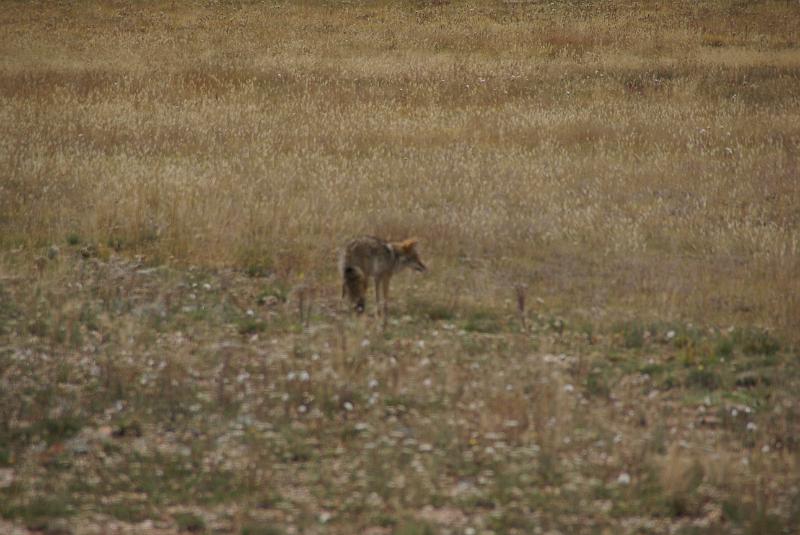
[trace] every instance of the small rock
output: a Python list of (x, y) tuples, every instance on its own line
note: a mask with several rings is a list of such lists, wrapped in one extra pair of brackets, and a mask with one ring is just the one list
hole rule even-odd
[(760, 384), (769, 384), (769, 379), (757, 373), (751, 371), (747, 371), (740, 374), (736, 377), (735, 384), (738, 387), (747, 388), (751, 388), (756, 386)]
[(723, 422), (720, 418), (714, 415), (703, 415), (700, 419), (700, 425), (711, 427), (718, 427)]
[(34, 264), (36, 268), (40, 273), (43, 272), (47, 264), (47, 258), (43, 256), (37, 256), (34, 260)]
[(47, 521), (45, 526), (40, 531), (46, 535), (71, 535), (73, 531), (66, 519), (52, 519)]
[(98, 256), (98, 250), (96, 246), (91, 244), (85, 246), (80, 249), (80, 253), (83, 258), (92, 258)]
[(0, 489), (7, 488), (11, 486), (15, 479), (15, 473), (13, 469), (9, 468), (0, 468)]
[(259, 298), (258, 303), (262, 306), (269, 308), (274, 307), (278, 305), (280, 301), (277, 297), (272, 295), (270, 295)]
[(87, 454), (90, 450), (89, 444), (87, 440), (81, 437), (75, 437), (67, 442), (66, 446), (69, 451), (76, 455), (83, 455)]

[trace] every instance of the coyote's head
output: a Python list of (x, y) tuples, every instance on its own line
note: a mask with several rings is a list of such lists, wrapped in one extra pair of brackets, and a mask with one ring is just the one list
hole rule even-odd
[(396, 244), (395, 249), (397, 251), (398, 255), (399, 264), (401, 268), (410, 268), (420, 272), (425, 272), (427, 269), (420, 259), (416, 249), (416, 245), (418, 241), (416, 238), (410, 238)]

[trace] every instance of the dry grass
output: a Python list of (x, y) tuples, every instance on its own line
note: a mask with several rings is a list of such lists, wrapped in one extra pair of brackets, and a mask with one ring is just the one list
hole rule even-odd
[(749, 6), (721, 2), (700, 7), (687, 3), (663, 9), (614, 3), (591, 8), (531, 4), (371, 4), (338, 8), (325, 4), (256, 3), (222, 7), (207, 3), (191, 10), (162, 2), (142, 8), (88, 3), (66, 6), (20, 4), (4, 12), (0, 85), (3, 131), (2, 240), (6, 245), (31, 247), (63, 242), (67, 234), (134, 253), (191, 264), (263, 265), (289, 278), (303, 272), (326, 284), (332, 280), (331, 252), (345, 236), (360, 232), (420, 236), (434, 256), (441, 282), (452, 277), (460, 256), (480, 259), (498, 284), (536, 281), (536, 294), (556, 293), (570, 304), (631, 300), (664, 314), (761, 323), (793, 334), (800, 314), (797, 286), (800, 189), (797, 164), (800, 114), (796, 89), (800, 75), (794, 8), (781, 1)]
[[(157, 1), (142, 6), (119, 2), (6, 2), (0, 18), (0, 288), (7, 292), (14, 324), (0, 345), (10, 355), (55, 332), (87, 329), (80, 319), (85, 300), (129, 300), (114, 293), (114, 277), (103, 279), (100, 298), (73, 286), (92, 262), (129, 273), (125, 259), (142, 258), (146, 266), (168, 265), (185, 275), (228, 268), (266, 278), (281, 300), (300, 282), (310, 289), (318, 307), (332, 307), (338, 294), (333, 251), (347, 236), (364, 232), (392, 237), (419, 236), (430, 275), (394, 289), (400, 311), (429, 318), (419, 329), (441, 329), (441, 322), (462, 321), (464, 330), (511, 340), (503, 365), (524, 367), (529, 353), (557, 352), (547, 337), (517, 345), (504, 318), (515, 313), (515, 287), (527, 287), (527, 313), (558, 333), (576, 331), (590, 346), (569, 342), (560, 350), (593, 353), (593, 337), (608, 337), (608, 351), (648, 347), (658, 325), (701, 325), (720, 335), (730, 326), (778, 339), (787, 351), (800, 340), (800, 94), (800, 14), (791, 2), (555, 3), (523, 2), (298, 2), (180, 3)], [(554, 442), (576, 424), (559, 379), (535, 401), (502, 390), (499, 378), (473, 393), (489, 410), (459, 432), (533, 438), (551, 458), (561, 451)], [(651, 484), (666, 496), (706, 496), (703, 483), (725, 493), (742, 481), (752, 484), (744, 510), (772, 518), (764, 505), (785, 499), (719, 459), (738, 457), (725, 447), (716, 461), (693, 452), (631, 452), (626, 467), (643, 459), (651, 472), (631, 473), (635, 486)], [(165, 347), (140, 316), (126, 319), (121, 306), (97, 332), (129, 328), (143, 338), (125, 347)], [(713, 339), (660, 354), (672, 365), (702, 367)], [(258, 333), (266, 326), (220, 312), (221, 329), (207, 340)], [(610, 357), (603, 353), (579, 365), (569, 383), (607, 391), (592, 367)], [(702, 503), (678, 499), (645, 509), (645, 514), (701, 515)], [(261, 278), (239, 283), (244, 295), (226, 302), (239, 313), (255, 306)], [(416, 392), (404, 370), (376, 370), (397, 392)], [(442, 380), (453, 388), (468, 377), (453, 354), (453, 368), (443, 365)], [(146, 295), (163, 302), (172, 292), (169, 279)], [(709, 388), (715, 380), (698, 370), (686, 380)], [(339, 317), (312, 310), (313, 321), (338, 326)], [(350, 346), (341, 350), (341, 374), (354, 357)], [(190, 384), (183, 360), (170, 373)], [(46, 260), (50, 245), (62, 247), (61, 261)], [(443, 349), (459, 353), (462, 342), (454, 334)], [(295, 333), (277, 332), (281, 344), (292, 345)], [(627, 493), (614, 491), (611, 502), (624, 505)], [(357, 339), (359, 326), (346, 324), (343, 332)], [(396, 512), (421, 504), (409, 497)], [(654, 455), (676, 457), (663, 468)], [(605, 405), (597, 410), (613, 421), (613, 410)], [(779, 473), (786, 465), (772, 460), (769, 470)], [(95, 260), (73, 259), (79, 249)], [(36, 282), (37, 298), (23, 295)], [(405, 345), (397, 354), (417, 358)], [(562, 423), (549, 433), (550, 416)]]

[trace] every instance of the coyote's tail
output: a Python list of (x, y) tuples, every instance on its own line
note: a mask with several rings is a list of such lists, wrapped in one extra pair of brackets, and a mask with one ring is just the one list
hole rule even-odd
[(343, 271), (343, 275), (344, 281), (343, 286), (342, 297), (347, 296), (355, 305), (356, 311), (363, 312), (365, 306), (364, 285), (364, 274), (361, 269), (351, 266), (346, 266)]

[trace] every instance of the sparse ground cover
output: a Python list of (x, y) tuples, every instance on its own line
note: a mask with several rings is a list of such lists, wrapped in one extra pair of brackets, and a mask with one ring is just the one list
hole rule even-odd
[[(0, 339), (0, 531), (91, 532), (374, 533), (794, 533), (800, 522), (798, 365), (800, 186), (797, 159), (800, 142), (800, 14), (793, 3), (363, 3), (52, 3), (6, 2), (0, 13)], [(397, 279), (390, 325), (346, 315), (339, 302), (333, 250), (348, 236), (362, 231), (398, 238), (417, 234), (430, 274)]]
[(800, 385), (796, 354), (761, 329), (716, 329), (683, 323), (629, 322), (605, 326), (589, 320), (577, 324), (529, 309), (525, 329), (515, 307), (429, 304), (430, 281), (414, 290), (415, 299), (400, 303), (386, 332), (375, 322), (347, 317), (325, 300), (313, 302), (304, 328), (294, 293), (285, 297), (273, 278), (253, 278), (237, 272), (144, 267), (134, 261), (85, 259), (73, 248), (38, 281), (5, 281), (0, 358), (3, 370), (0, 511), (8, 526), (83, 533), (201, 531), (247, 533), (460, 533), (611, 532), (662, 533), (790, 533), (800, 517), (796, 456), (800, 416), (796, 394)]

